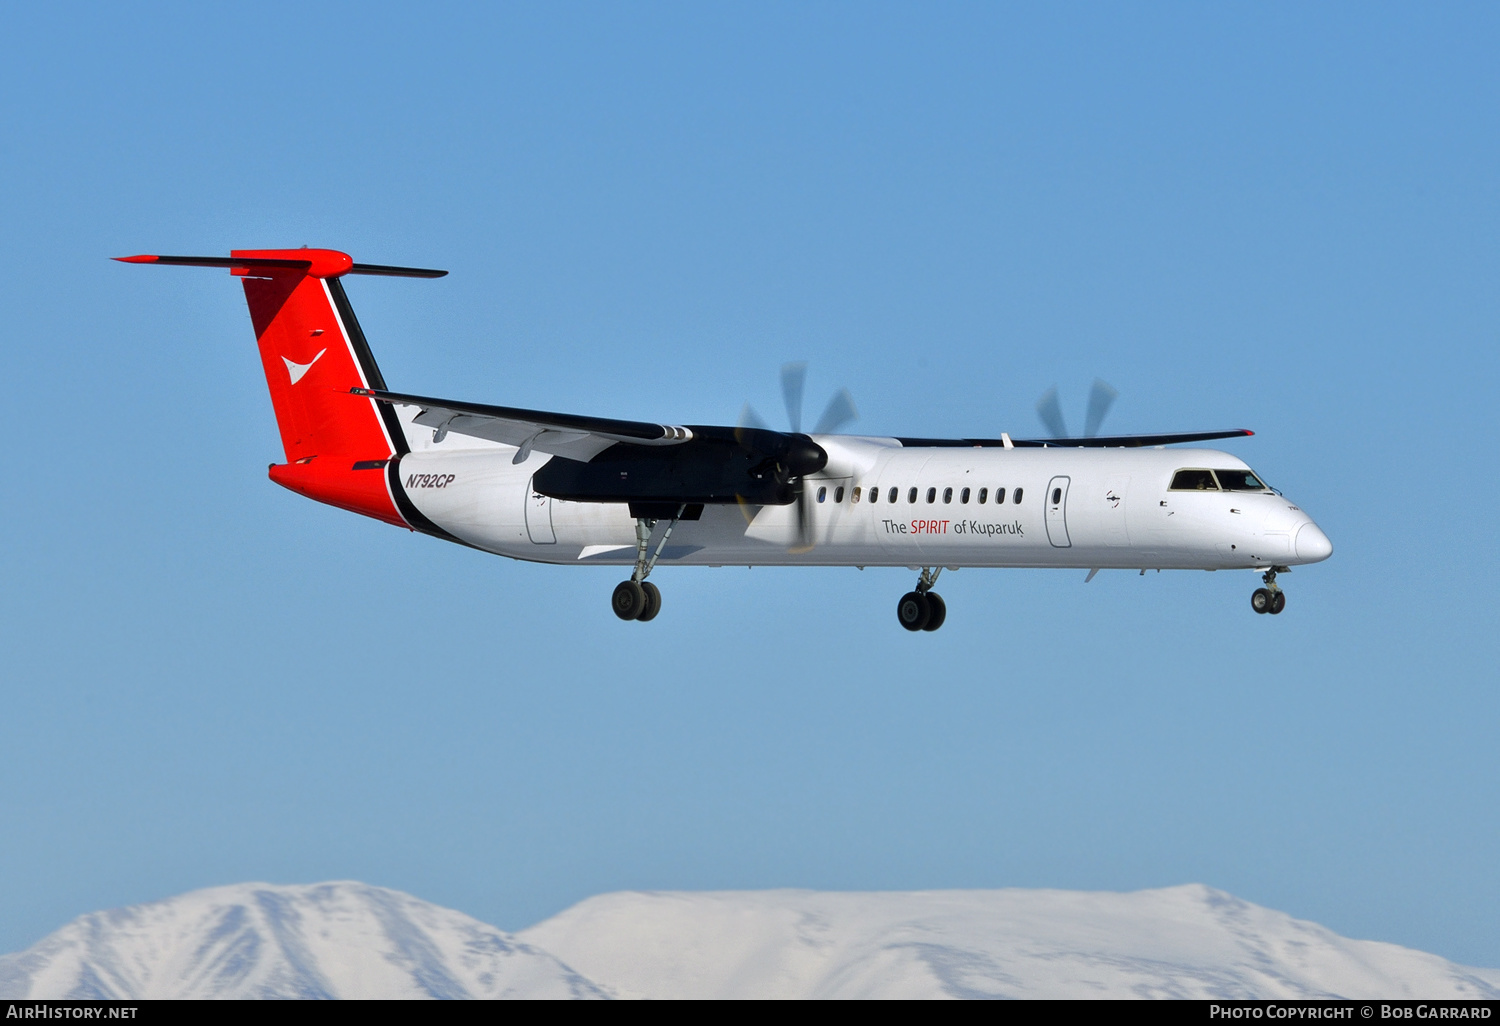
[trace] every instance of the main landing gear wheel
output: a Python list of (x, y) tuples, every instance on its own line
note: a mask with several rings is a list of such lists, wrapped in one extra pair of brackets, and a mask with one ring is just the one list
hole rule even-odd
[(643, 623), (654, 619), (661, 610), (662, 602), (661, 594), (657, 586), (649, 582), (642, 582), (640, 586), (645, 596), (645, 606), (641, 613), (635, 618)]
[(1252, 593), (1251, 602), (1252, 608), (1256, 614), (1264, 614), (1270, 611), (1273, 601), (1272, 593), (1267, 588), (1258, 588)]
[(1272, 602), (1268, 611), (1271, 614), (1280, 614), (1286, 605), (1286, 597), (1285, 593), (1281, 591), (1277, 591), (1272, 598)]
[(898, 619), (904, 628), (914, 632), (927, 629), (932, 615), (932, 608), (926, 595), (913, 591), (903, 596), (898, 604)]
[(903, 596), (898, 604), (898, 620), (904, 628), (910, 631), (937, 631), (946, 620), (946, 604), (940, 596), (931, 590), (943, 568), (922, 568), (916, 589)]
[(650, 541), (657, 522), (655, 518), (637, 517), (635, 530), (637, 554), (633, 576), (615, 587), (612, 597), (612, 609), (621, 620), (650, 621), (658, 615), (662, 606), (662, 597), (658, 588), (646, 580), (654, 568), (676, 526), (686, 509), (685, 502), (678, 509), (655, 546), (655, 552), (650, 552)]
[(943, 625), (946, 617), (946, 605), (942, 598), (935, 592), (928, 592), (925, 596), (930, 610), (930, 614), (927, 624), (922, 628), (926, 631), (935, 631)]
[(647, 595), (642, 585), (633, 580), (627, 580), (617, 585), (612, 596), (612, 608), (619, 618), (626, 621), (639, 619), (647, 607)]

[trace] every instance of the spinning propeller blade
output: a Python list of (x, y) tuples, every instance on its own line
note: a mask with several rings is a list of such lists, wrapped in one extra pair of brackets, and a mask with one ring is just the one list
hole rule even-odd
[(1084, 437), (1096, 437), (1110, 407), (1118, 396), (1118, 391), (1101, 379), (1096, 378), (1092, 386), (1087, 409)]
[(795, 543), (788, 551), (794, 554), (809, 552), (815, 547), (815, 537), (811, 506), (806, 497), (806, 479), (799, 479), (796, 488), (796, 498), (795, 502), (797, 535)]
[(858, 418), (858, 412), (848, 389), (840, 389), (830, 400), (814, 428), (814, 434), (832, 434), (840, 427)]
[[(1096, 378), (1092, 386), (1088, 403), (1083, 437), (1090, 438), (1097, 437), (1100, 428), (1110, 408), (1118, 395), (1118, 391), (1101, 379)], [(1037, 414), (1053, 439), (1070, 439), (1061, 409), (1056, 385), (1045, 392), (1036, 405)]]
[(801, 433), (801, 419), (807, 364), (803, 362), (792, 362), (783, 365), (780, 374), (784, 403), (792, 433)]
[(737, 425), (739, 429), (772, 430), (769, 426), (757, 413), (747, 401), (742, 410)]
[[(810, 551), (815, 545), (814, 513), (806, 495), (806, 472), (815, 472), (826, 463), (827, 454), (807, 437), (802, 435), (802, 442), (794, 443), (784, 463), (776, 464), (775, 471), (781, 481), (791, 484), (794, 496), (795, 540), (789, 551), (799, 553)], [(780, 370), (781, 390), (792, 435), (801, 436), (807, 364), (801, 361), (785, 363)], [(847, 389), (840, 389), (830, 399), (818, 421), (813, 433), (830, 434), (859, 416), (852, 397)], [(741, 432), (772, 430), (747, 402), (742, 411), (737, 425)], [(753, 505), (742, 499), (740, 504), (748, 522), (754, 518)], [(754, 443), (742, 435), (741, 444), (748, 447)]]
[(1067, 438), (1068, 434), (1058, 400), (1057, 388), (1054, 386), (1045, 392), (1036, 405), (1037, 414), (1053, 438)]

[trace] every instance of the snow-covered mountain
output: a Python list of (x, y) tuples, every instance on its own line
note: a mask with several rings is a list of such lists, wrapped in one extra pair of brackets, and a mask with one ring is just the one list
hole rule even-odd
[(0, 957), (0, 998), (80, 997), (1095, 997), (1286, 998), (1317, 996), (1500, 998), (1500, 970), (1472, 969), (1396, 945), (1345, 939), (1321, 927), (1199, 885), (1127, 893), (1020, 890), (854, 893), (801, 891), (616, 893), (595, 897), (513, 936), (460, 914), (399, 893), (352, 882), (297, 887), (249, 884), (199, 891), (164, 901), (84, 916), (21, 953)]
[(1500, 970), (1470, 969), (1397, 945), (1346, 939), (1320, 927), (1198, 884), (1128, 893), (1019, 890), (858, 893), (787, 891), (704, 893), (618, 893), (594, 897), (516, 936), (550, 952), (620, 997), (901, 997), (1028, 998), (1131, 997), (1211, 998), (1378, 997), (1500, 998)]
[(244, 884), (201, 890), (162, 901), (82, 916), (22, 953), (0, 957), (0, 996), (15, 998), (582, 998), (607, 996), (554, 957), (470, 917), (391, 890), (349, 881), (306, 886)]

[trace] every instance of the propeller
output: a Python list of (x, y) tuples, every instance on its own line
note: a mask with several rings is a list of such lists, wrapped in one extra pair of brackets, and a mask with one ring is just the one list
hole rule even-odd
[(1097, 437), (1102, 423), (1110, 408), (1118, 396), (1118, 391), (1100, 379), (1096, 378), (1091, 388), (1087, 409), (1084, 433), (1085, 437)]
[(1037, 413), (1051, 437), (1066, 438), (1068, 434), (1060, 407), (1056, 385), (1047, 390), (1039, 400), (1036, 407)]
[(814, 429), (814, 434), (832, 434), (839, 428), (857, 419), (858, 413), (851, 394), (847, 388), (842, 388), (830, 398)]
[[(1110, 408), (1118, 396), (1118, 391), (1101, 379), (1096, 378), (1091, 388), (1086, 414), (1084, 437), (1096, 437)], [(1036, 405), (1037, 414), (1052, 437), (1062, 439), (1072, 437), (1067, 430), (1059, 402), (1057, 389), (1055, 385), (1045, 392)]]
[[(806, 362), (792, 362), (782, 366), (780, 373), (783, 397), (789, 424), (793, 433), (801, 433), (802, 412), (807, 366)], [(850, 392), (845, 388), (833, 393), (813, 429), (813, 434), (828, 434), (859, 417)], [(753, 417), (755, 411), (746, 408)]]
[(789, 424), (793, 433), (801, 433), (801, 419), (807, 366), (806, 362), (793, 362), (782, 365), (780, 376), (783, 399)]
[[(780, 371), (782, 396), (792, 434), (800, 437), (785, 451), (768, 456), (765, 466), (793, 488), (798, 536), (791, 551), (795, 553), (810, 551), (816, 545), (812, 509), (805, 496), (805, 476), (822, 469), (827, 463), (827, 453), (801, 430), (807, 363), (798, 361), (784, 364)], [(814, 428), (813, 434), (829, 434), (859, 417), (851, 393), (846, 388), (836, 391), (825, 407)], [(742, 409), (739, 424), (742, 445), (749, 441), (749, 431), (772, 431), (765, 421), (748, 402)], [(741, 501), (741, 507), (748, 521), (754, 517), (746, 502)]]

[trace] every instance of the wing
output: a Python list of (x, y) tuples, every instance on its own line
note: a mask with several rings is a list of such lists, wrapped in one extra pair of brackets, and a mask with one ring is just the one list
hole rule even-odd
[(585, 463), (617, 442), (646, 446), (673, 446), (692, 440), (693, 431), (683, 427), (521, 409), (432, 398), (357, 387), (351, 393), (395, 405), (417, 406), (421, 409), (413, 422), (433, 428), (439, 438), (448, 431), (519, 447), (514, 462), (523, 462), (533, 450)]
[(1147, 447), (1252, 436), (1255, 432), (1245, 429), (1220, 431), (1160, 434), (1029, 439), (951, 439), (897, 438), (906, 447), (1086, 447)]

